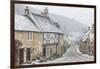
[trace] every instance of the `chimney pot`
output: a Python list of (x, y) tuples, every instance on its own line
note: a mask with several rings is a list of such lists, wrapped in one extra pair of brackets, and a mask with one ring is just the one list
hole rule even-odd
[(25, 11), (25, 15), (29, 15), (30, 13), (29, 7), (27, 6), (26, 5)]

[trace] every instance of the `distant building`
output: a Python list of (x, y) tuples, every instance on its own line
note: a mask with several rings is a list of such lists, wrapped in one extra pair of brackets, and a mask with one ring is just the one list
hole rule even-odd
[(80, 42), (80, 51), (85, 54), (94, 55), (94, 25), (93, 23), (92, 28), (90, 28), (88, 32), (83, 36)]
[(25, 9), (25, 13), (24, 15), (20, 15), (15, 13), (15, 40), (17, 48), (16, 47), (17, 55), (16, 63), (17, 65), (19, 64), (30, 63), (34, 60), (38, 58), (42, 57), (46, 59), (54, 55), (55, 54), (61, 56), (64, 52), (64, 36), (62, 32), (61, 33), (60, 28), (57, 27), (49, 17), (48, 11), (47, 7), (41, 14), (38, 14), (32, 13), (31, 9), (28, 8), (30, 7), (26, 7)]

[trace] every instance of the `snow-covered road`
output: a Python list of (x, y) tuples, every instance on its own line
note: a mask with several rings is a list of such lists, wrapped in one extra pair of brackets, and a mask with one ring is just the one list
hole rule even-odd
[(75, 45), (71, 44), (73, 45), (69, 48), (67, 50), (62, 57), (48, 62), (44, 62), (47, 63), (58, 63), (71, 62), (79, 62), (82, 61), (80, 62), (84, 61), (82, 62), (87, 61), (93, 61), (94, 59), (94, 57), (92, 56), (90, 56), (86, 54), (82, 54), (79, 50), (79, 46), (77, 45)]
[(91, 55), (81, 53), (79, 49), (80, 37), (83, 37), (79, 35), (77, 36), (79, 37), (73, 36), (69, 37), (70, 45), (70, 46), (63, 55), (62, 57), (56, 59), (51, 61), (45, 62), (42, 64), (55, 63), (63, 63), (68, 62), (66, 63), (71, 62), (81, 62), (90, 61), (94, 61), (94, 56), (89, 56)]

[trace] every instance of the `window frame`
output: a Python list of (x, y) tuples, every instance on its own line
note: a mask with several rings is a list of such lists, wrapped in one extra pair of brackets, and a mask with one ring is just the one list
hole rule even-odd
[(27, 40), (29, 41), (33, 41), (33, 33), (31, 32), (27, 32)]

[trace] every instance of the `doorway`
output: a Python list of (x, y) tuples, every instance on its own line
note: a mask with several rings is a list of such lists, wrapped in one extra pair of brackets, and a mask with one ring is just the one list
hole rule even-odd
[(46, 57), (46, 47), (44, 47), (43, 50), (43, 57)]
[(26, 55), (27, 61), (29, 61), (31, 60), (31, 49), (29, 48), (27, 48), (27, 57)]
[(23, 64), (24, 62), (24, 49), (19, 49), (19, 64)]

